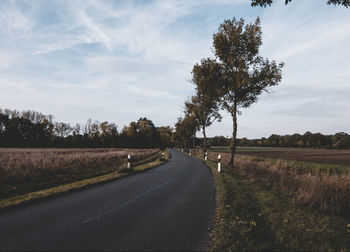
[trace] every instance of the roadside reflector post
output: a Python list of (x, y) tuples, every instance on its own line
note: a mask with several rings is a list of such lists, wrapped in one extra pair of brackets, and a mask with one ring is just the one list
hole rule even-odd
[(207, 160), (207, 152), (205, 152), (205, 160)]
[(131, 157), (128, 153), (127, 160), (127, 169), (130, 169), (131, 165)]
[(221, 155), (218, 155), (218, 171), (220, 174), (221, 170)]

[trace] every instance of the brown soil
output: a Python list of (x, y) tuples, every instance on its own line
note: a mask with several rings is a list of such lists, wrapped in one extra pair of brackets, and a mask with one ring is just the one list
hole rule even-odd
[(247, 150), (241, 151), (237, 150), (237, 154), (251, 155), (265, 157), (282, 159), (289, 160), (293, 160), (311, 162), (323, 163), (327, 164), (346, 165), (350, 165), (350, 150), (325, 150), (323, 149), (319, 150), (309, 149), (311, 150), (303, 149), (298, 150), (291, 150), (265, 151), (267, 150), (261, 151), (251, 151)]

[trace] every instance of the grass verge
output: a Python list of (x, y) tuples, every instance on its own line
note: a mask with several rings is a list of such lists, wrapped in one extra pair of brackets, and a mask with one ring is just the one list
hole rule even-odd
[(17, 195), (9, 198), (1, 199), (0, 202), (0, 210), (2, 210), (22, 204), (28, 203), (32, 201), (47, 198), (71, 191), (81, 189), (89, 186), (103, 183), (127, 176), (139, 173), (149, 169), (154, 168), (170, 160), (170, 155), (168, 152), (164, 152), (165, 156), (165, 160), (160, 161), (159, 157), (161, 152), (156, 155), (135, 163), (133, 168), (128, 170), (123, 170), (123, 172), (114, 172), (90, 178), (77, 181), (70, 183), (60, 185), (49, 188), (36, 191), (21, 195)]
[(294, 203), (290, 197), (272, 188), (269, 188), (258, 182), (243, 176), (236, 171), (228, 168), (224, 166), (220, 175), (217, 171), (217, 164), (212, 161), (206, 161), (206, 163), (211, 169), (216, 181), (218, 206), (216, 216), (216, 226), (212, 235), (211, 248), (212, 251), (270, 250), (287, 250), (338, 251), (350, 249), (350, 233), (349, 220), (345, 218), (334, 215), (323, 213), (315, 209), (304, 207)]
[(330, 175), (341, 175), (350, 173), (350, 167), (345, 165), (341, 165), (322, 163), (313, 162), (305, 161), (290, 160), (274, 158), (254, 156), (252, 155), (247, 156), (240, 154), (236, 156), (246, 157), (250, 157), (258, 162), (263, 162), (271, 164), (269, 165), (274, 165), (278, 162), (285, 164), (286, 168), (299, 174), (309, 173), (313, 175), (318, 174), (324, 173)]

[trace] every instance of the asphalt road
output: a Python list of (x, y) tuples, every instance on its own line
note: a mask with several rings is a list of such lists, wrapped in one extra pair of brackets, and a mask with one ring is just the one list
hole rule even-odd
[(0, 250), (205, 250), (208, 239), (208, 228), (212, 227), (215, 209), (214, 182), (209, 169), (199, 160), (176, 151), (172, 151), (172, 161), (149, 171), (83, 190), (63, 195), (59, 197), (22, 207), (0, 214)]

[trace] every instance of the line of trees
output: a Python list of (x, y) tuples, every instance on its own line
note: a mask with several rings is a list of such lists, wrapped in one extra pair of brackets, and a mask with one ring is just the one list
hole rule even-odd
[[(258, 139), (238, 138), (237, 141), (237, 146), (248, 147), (280, 147), (303, 148), (313, 148), (336, 149), (350, 149), (350, 134), (343, 132), (339, 132), (335, 134), (326, 135), (319, 133), (313, 133), (308, 131), (303, 134), (299, 134), (297, 133), (293, 134), (281, 135), (273, 134), (267, 138), (263, 137)], [(209, 148), (213, 146), (225, 146), (229, 147), (231, 140), (232, 139), (224, 136), (216, 136), (207, 138), (207, 147)], [(196, 138), (196, 146), (203, 146), (204, 138)], [(188, 147), (192, 148), (193, 144)]]
[[(262, 44), (262, 34), (259, 17), (254, 23), (245, 24), (244, 19), (238, 19), (234, 18), (231, 20), (226, 20), (220, 25), (217, 33), (213, 35), (213, 51), (216, 58), (203, 58), (199, 64), (195, 64), (192, 71), (192, 81), (195, 86), (195, 94), (185, 102), (185, 115), (184, 119), (180, 118), (175, 126), (177, 135), (181, 136), (176, 139), (184, 139), (191, 134), (194, 138), (195, 132), (201, 128), (203, 135), (203, 156), (206, 150), (206, 133), (205, 129), (216, 120), (220, 121), (221, 117), (219, 111), (221, 109), (226, 110), (232, 117), (233, 128), (232, 137), (230, 143), (230, 164), (233, 168), (235, 151), (237, 144), (237, 130), (238, 128), (237, 117), (241, 113), (242, 109), (250, 106), (258, 100), (259, 95), (265, 92), (269, 92), (271, 87), (279, 84), (282, 78), (282, 71), (283, 63), (277, 63), (259, 55), (259, 49)], [(196, 123), (189, 128), (184, 129), (187, 118), (193, 118)]]
[(273, 147), (282, 147), (317, 148), (340, 149), (350, 148), (350, 137), (347, 133), (341, 132), (337, 133), (333, 135), (324, 135), (320, 133), (312, 133), (308, 131), (304, 134), (281, 135), (272, 134), (270, 137), (266, 138), (254, 139), (250, 140), (246, 138), (239, 139), (239, 146), (250, 146)]
[[(189, 146), (192, 137), (194, 147), (196, 142), (195, 134), (197, 130), (201, 130), (203, 134), (203, 156), (205, 154), (207, 147), (206, 127), (210, 126), (213, 122), (221, 120), (220, 109), (225, 110), (231, 115), (233, 126), (232, 138), (230, 140), (230, 159), (229, 163), (233, 168), (236, 146), (242, 142), (237, 139), (237, 133), (238, 127), (237, 116), (241, 114), (243, 108), (247, 108), (257, 101), (259, 96), (265, 92), (270, 92), (270, 88), (279, 84), (282, 79), (282, 69), (285, 63), (279, 63), (260, 56), (259, 49), (262, 44), (262, 34), (259, 17), (253, 24), (245, 24), (242, 18), (238, 20), (234, 18), (231, 20), (225, 20), (219, 27), (218, 32), (213, 35), (213, 51), (216, 58), (203, 58), (199, 64), (195, 64), (192, 71), (192, 81), (195, 86), (195, 94), (185, 102), (184, 117), (179, 118), (175, 126), (175, 141), (178, 146), (184, 147)], [(270, 6), (274, 0), (251, 0), (251, 5), (265, 7)], [(347, 8), (350, 6), (350, 0), (328, 0), (327, 5), (341, 5)], [(310, 141), (298, 140), (300, 147), (311, 147)], [(325, 147), (343, 145), (343, 143), (323, 143), (320, 139), (321, 145)], [(284, 0), (286, 5), (293, 0)], [(260, 142), (271, 144), (266, 140)]]
[(55, 122), (53, 115), (45, 115), (39, 112), (29, 110), (20, 112), (21, 111), (6, 109), (0, 109), (0, 147), (98, 147), (149, 148), (173, 146), (173, 130), (170, 126), (160, 127), (156, 127), (150, 119), (142, 118), (135, 122), (131, 122), (128, 126), (123, 127), (119, 133), (115, 123), (93, 121), (89, 118), (85, 124), (78, 124), (72, 125), (68, 123), (60, 122)]

